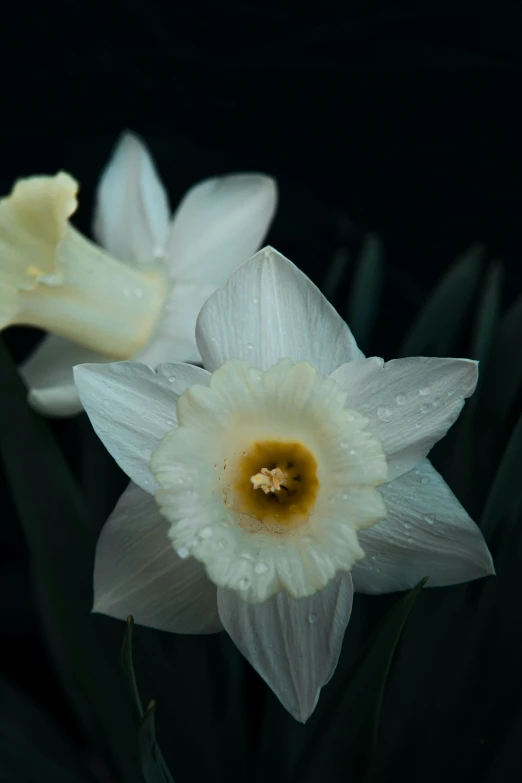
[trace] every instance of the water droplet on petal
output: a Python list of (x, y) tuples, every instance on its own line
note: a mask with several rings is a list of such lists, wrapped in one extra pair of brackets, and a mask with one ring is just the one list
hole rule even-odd
[(240, 590), (244, 590), (248, 589), (251, 583), (250, 579), (248, 577), (244, 577), (239, 580), (238, 585)]
[(422, 396), (426, 396), (430, 394), (431, 392), (431, 391), (430, 387), (423, 387), (419, 389), (419, 394)]
[(421, 479), (421, 483), (424, 485), (427, 485), (429, 483), (429, 479), (428, 477), (424, 477)]
[(447, 396), (451, 396), (455, 393), (454, 392), (453, 390), (449, 390), (447, 393)]
[(396, 403), (401, 406), (407, 403), (407, 399), (406, 395), (402, 394), (398, 394), (396, 398)]
[(309, 615), (308, 620), (310, 624), (314, 624), (317, 620), (317, 616), (313, 613)]
[(190, 554), (190, 550), (186, 547), (182, 547), (177, 550), (177, 552), (178, 556), (183, 559), (186, 559)]
[(355, 416), (352, 414), (348, 414), (346, 417), (347, 421), (351, 422), (355, 421)]
[(252, 343), (249, 343), (247, 346), (248, 350), (253, 351), (254, 349), (254, 347)]
[(407, 529), (411, 529), (411, 524), (407, 523), (404, 523), (404, 528)]
[(414, 539), (412, 538), (408, 538), (407, 541), (409, 544), (413, 544), (414, 543)]
[(212, 335), (210, 339), (212, 343), (215, 343), (216, 342), (216, 338), (213, 336)]
[(171, 376), (168, 378), (168, 382), (173, 383), (175, 382), (176, 378), (175, 376)]
[(391, 409), (386, 407), (379, 407), (377, 410), (377, 415), (379, 419), (385, 422), (387, 422), (391, 421), (393, 415)]
[(254, 570), (256, 574), (261, 574), (259, 575), (265, 574), (268, 570), (268, 566), (264, 563), (259, 563), (255, 566)]
[(206, 539), (211, 538), (213, 535), (213, 531), (211, 527), (207, 526), (202, 529), (199, 534), (201, 538)]
[(430, 525), (433, 525), (434, 523), (434, 519), (428, 518), (430, 517), (425, 517), (425, 521)]
[(356, 449), (352, 448), (353, 449), (350, 449), (349, 453), (352, 457), (353, 456), (356, 454)]
[(257, 305), (259, 301), (258, 298), (253, 298), (253, 304)]
[(427, 405), (422, 405), (420, 408), (421, 413), (427, 413), (429, 410), (429, 406)]
[(433, 407), (438, 407), (440, 404), (440, 398), (436, 397), (433, 401), (432, 403)]

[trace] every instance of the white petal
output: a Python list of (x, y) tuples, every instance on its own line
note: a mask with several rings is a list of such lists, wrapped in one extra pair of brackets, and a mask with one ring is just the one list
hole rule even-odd
[(147, 263), (163, 251), (168, 231), (170, 212), (167, 195), (157, 173), (153, 160), (144, 143), (132, 133), (125, 133), (118, 142), (110, 160), (102, 174), (97, 192), (93, 233), (100, 244), (121, 260)]
[(339, 367), (332, 376), (348, 394), (347, 405), (370, 419), (368, 429), (381, 443), (388, 462), (388, 482), (412, 469), (446, 433), (457, 418), (464, 404), (464, 399), (472, 394), (476, 385), (478, 373), (478, 364), (472, 360), (417, 357), (393, 360), (384, 364), (382, 359), (372, 357), (356, 364)]
[(281, 358), (287, 357), (297, 361), (309, 361), (324, 378), (341, 364), (363, 357), (348, 327), (312, 282), (287, 259), (272, 248), (265, 248), (244, 264), (213, 294), (203, 307), (196, 326), (196, 340), (206, 368), (213, 372), (228, 359), (241, 359), (258, 368), (267, 369)]
[(216, 586), (207, 578), (203, 565), (191, 558), (183, 560), (175, 553), (168, 535), (169, 524), (161, 515), (153, 498), (131, 483), (122, 495), (102, 531), (97, 545), (94, 576), (94, 603), (93, 610), (119, 619), (132, 615), (136, 623), (161, 630), (177, 633), (212, 633), (222, 629), (217, 607)]
[(28, 401), (32, 408), (44, 415), (52, 417), (66, 417), (75, 415), (81, 412), (82, 408), (73, 379), (73, 366), (77, 364), (106, 361), (104, 357), (63, 337), (55, 335), (45, 336), (30, 356), (19, 368), (20, 373), (29, 390)]
[(177, 210), (170, 230), (166, 253), (172, 277), (179, 282), (198, 282), (205, 285), (221, 285), (234, 270), (256, 252), (263, 240), (274, 215), (277, 199), (276, 182), (268, 176), (257, 174), (239, 174), (205, 180), (188, 191)]
[(203, 286), (184, 284), (174, 286), (169, 296), (159, 323), (149, 343), (142, 353), (135, 358), (153, 367), (164, 362), (175, 362), (179, 361), (201, 363), (202, 360), (196, 342), (195, 331), (197, 318), (204, 303), (215, 290), (215, 286)]
[(238, 648), (269, 686), (284, 706), (297, 721), (305, 722), (315, 709), (321, 688), (330, 680), (336, 667), (345, 631), (351, 614), (353, 590), (350, 574), (337, 575), (323, 590), (308, 598), (295, 599), (282, 592), (261, 604), (248, 604), (238, 597), (236, 593), (222, 588), (218, 588), (218, 607), (222, 624)]
[(122, 362), (105, 364), (84, 364), (74, 368), (74, 376), (80, 399), (98, 436), (119, 465), (136, 484), (150, 494), (158, 490), (158, 485), (150, 472), (149, 465), (151, 455), (165, 434), (176, 426), (176, 401), (189, 385), (196, 383), (207, 385), (210, 376), (205, 370), (186, 364), (167, 364), (159, 366), (156, 372), (148, 366), (135, 362)]
[(451, 585), (494, 574), (492, 559), (481, 532), (429, 461), (425, 459), (415, 469), (393, 481), (379, 487), (388, 509), (388, 518), (372, 527), (359, 533), (359, 540), (367, 556), (354, 566), (352, 572), (355, 591), (375, 594), (410, 589), (425, 576), (429, 576), (428, 587)]

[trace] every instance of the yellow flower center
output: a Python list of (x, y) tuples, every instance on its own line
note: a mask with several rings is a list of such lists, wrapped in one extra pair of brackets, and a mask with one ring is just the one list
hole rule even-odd
[(302, 523), (307, 520), (314, 508), (319, 486), (317, 474), (317, 461), (309, 449), (303, 444), (299, 442), (267, 440), (253, 442), (239, 460), (233, 488), (235, 511), (259, 521), (265, 527), (288, 528)]

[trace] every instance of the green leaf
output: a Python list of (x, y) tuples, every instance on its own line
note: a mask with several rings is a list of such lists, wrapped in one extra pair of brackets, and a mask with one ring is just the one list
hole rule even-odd
[(154, 718), (155, 710), (155, 702), (152, 700), (146, 709), (139, 733), (139, 742), (142, 770), (146, 783), (173, 783), (173, 780), (157, 744), (155, 736), (155, 722)]
[(367, 235), (358, 258), (357, 263), (345, 309), (345, 317), (358, 343), (363, 350), (367, 350), (378, 312), (384, 277), (384, 257), (382, 244), (379, 238), (373, 235)]
[(0, 343), (0, 453), (15, 504), (31, 554), (37, 589), (37, 599), (44, 612), (43, 616), (57, 672), (86, 728), (105, 755), (117, 778), (128, 783), (140, 782), (138, 759), (130, 750), (135, 732), (129, 701), (123, 685), (117, 659), (117, 648), (101, 618), (91, 615), (94, 553), (96, 543), (85, 502), (45, 421), (29, 409), (26, 403), (26, 391), (6, 350)]
[(339, 291), (342, 286), (350, 261), (350, 255), (347, 248), (339, 248), (334, 254), (326, 273), (325, 277), (321, 286), (321, 290), (324, 296), (332, 303), (339, 294)]
[(87, 767), (79, 749), (74, 747), (65, 737), (61, 730), (43, 709), (29, 700), (27, 696), (7, 681), (0, 678), (0, 780), (12, 780), (18, 783), (23, 780), (52, 780), (77, 781), (77, 783), (94, 783), (94, 779)]
[(492, 261), (486, 275), (474, 323), (470, 351), (470, 357), (483, 363), (487, 360), (491, 347), (494, 333), (499, 317), (503, 271), (502, 264), (498, 261)]
[(334, 780), (341, 770), (346, 774), (345, 765), (349, 767), (356, 780), (360, 780), (369, 770), (376, 743), (380, 711), (389, 670), (400, 636), (408, 616), (427, 578), (424, 579), (396, 603), (383, 619), (371, 636), (358, 658), (341, 683), (333, 681), (324, 692), (316, 712), (302, 730), (301, 743), (304, 750), (297, 764), (292, 779), (297, 783), (314, 783), (319, 779)]
[(406, 336), (399, 351), (399, 356), (450, 356), (460, 334), (464, 328), (469, 315), (482, 270), (484, 253), (483, 246), (475, 245), (463, 254), (452, 266), (436, 287), (420, 312)]
[(138, 719), (143, 721), (144, 712), (135, 676), (132, 653), (132, 637), (134, 624), (133, 617), (128, 616), (121, 652), (121, 664), (128, 683), (131, 696)]
[(121, 652), (121, 664), (127, 679), (130, 691), (135, 708), (139, 729), (138, 740), (142, 772), (146, 783), (173, 783), (170, 773), (155, 738), (155, 725), (154, 718), (155, 702), (151, 701), (144, 713), (136, 680), (133, 663), (132, 648), (132, 638), (134, 622), (132, 616), (128, 616)]
[(522, 493), (520, 489), (520, 478), (522, 474), (522, 416), (521, 416), (511, 435), (505, 453), (499, 466), (483, 512), (480, 527), (488, 542), (495, 538), (497, 534), (505, 540), (517, 532), (517, 524), (522, 514)]
[[(480, 512), (482, 505), (481, 493), (477, 491), (476, 480), (479, 468), (476, 444), (478, 434), (477, 417), (477, 410), (480, 391), (480, 386), (466, 403), (463, 411), (438, 451), (446, 454), (449, 464), (446, 471), (446, 479), (461, 502), (472, 516)], [(485, 375), (495, 329), (499, 316), (503, 269), (499, 261), (493, 261), (486, 274), (474, 321), (469, 352), (470, 357), (480, 362), (479, 386)]]
[(492, 477), (491, 470), (499, 463), (509, 428), (513, 423), (517, 401), (522, 393), (522, 297), (519, 297), (499, 322), (494, 337), (485, 373), (478, 391), (477, 409), (478, 445), (477, 452), (480, 459), (479, 487), (488, 487)]

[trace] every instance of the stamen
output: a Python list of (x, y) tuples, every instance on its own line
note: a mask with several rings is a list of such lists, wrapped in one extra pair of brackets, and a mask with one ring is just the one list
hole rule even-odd
[(264, 468), (257, 474), (249, 477), (254, 489), (261, 489), (266, 494), (278, 491), (284, 488), (284, 482), (287, 478), (287, 474), (277, 467), (271, 470)]

